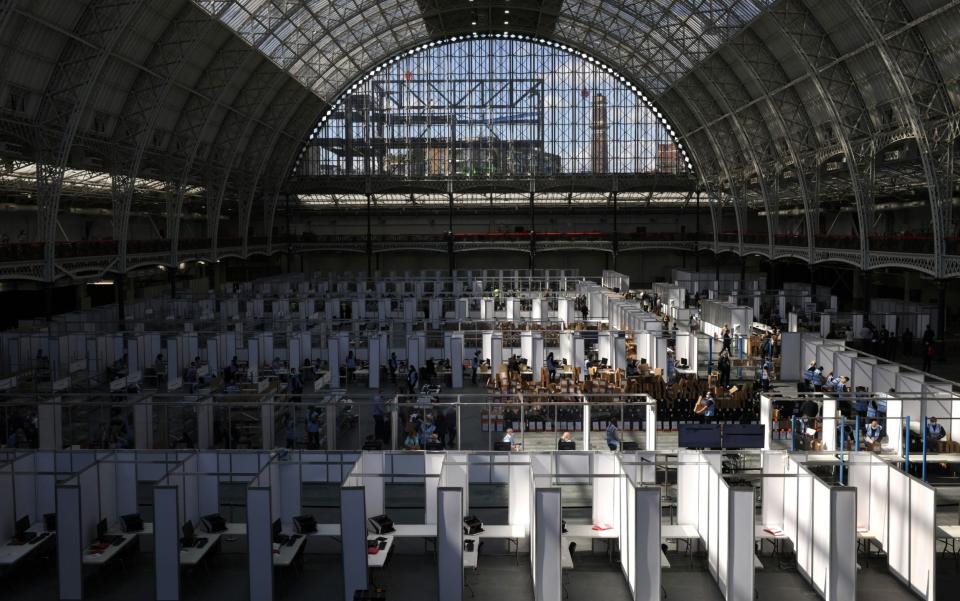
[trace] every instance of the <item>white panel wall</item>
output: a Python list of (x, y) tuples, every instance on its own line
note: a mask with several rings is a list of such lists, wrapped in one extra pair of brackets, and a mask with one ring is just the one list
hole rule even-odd
[(154, 508), (154, 547), (156, 600), (161, 601), (176, 601), (180, 599), (179, 533), (181, 523), (179, 509), (177, 488), (172, 486), (157, 486), (153, 490)]
[(367, 532), (365, 504), (363, 487), (343, 487), (340, 495), (341, 505), (341, 529), (344, 594), (344, 601), (353, 601), (355, 590), (368, 590), (368, 575), (366, 538)]
[(844, 601), (857, 598), (857, 547), (856, 534), (857, 512), (857, 490), (850, 487), (834, 487), (830, 489), (830, 510), (829, 573), (827, 581), (827, 601)]
[(459, 488), (440, 488), (436, 491), (437, 499), (437, 535), (438, 599), (458, 601), (463, 598), (464, 575), (463, 570), (463, 491)]
[(561, 571), (561, 495), (559, 489), (539, 488), (535, 491), (534, 503), (536, 515), (534, 536), (536, 548), (534, 568), (535, 573), (534, 592), (535, 601), (561, 601), (563, 597)]

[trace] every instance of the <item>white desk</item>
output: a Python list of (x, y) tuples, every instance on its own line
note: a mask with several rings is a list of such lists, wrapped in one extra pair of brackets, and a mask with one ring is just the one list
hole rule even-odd
[(613, 546), (613, 542), (619, 540), (619, 530), (615, 528), (604, 530), (594, 530), (592, 525), (575, 525), (567, 524), (567, 533), (563, 533), (564, 543), (564, 547), (569, 547), (569, 539), (574, 538), (584, 538), (601, 540), (605, 541), (610, 561), (612, 561)]
[(223, 533), (198, 533), (195, 538), (204, 538), (208, 540), (203, 547), (189, 547), (180, 549), (180, 565), (190, 567), (197, 566), (218, 543)]
[[(464, 544), (463, 555), (463, 567), (466, 569), (477, 569), (478, 564), (480, 537), (477, 535), (468, 535), (463, 537)], [(466, 544), (468, 541), (472, 541), (472, 550), (468, 550)]]
[(436, 551), (437, 528), (436, 524), (416, 524), (398, 525), (394, 525), (395, 531), (389, 534), (398, 539), (403, 538), (424, 538), (424, 552), (427, 552), (427, 542), (432, 540)]
[(21, 544), (11, 541), (0, 547), (0, 567), (4, 567), (8, 568), (13, 566), (50, 542), (55, 540), (55, 533), (51, 532), (43, 536), (43, 526), (39, 523), (34, 525), (27, 531), (36, 533), (44, 538), (35, 539), (29, 543)]
[[(693, 564), (693, 542), (699, 542), (700, 538), (697, 527), (689, 524), (672, 524), (661, 526), (661, 541), (668, 541), (673, 540), (680, 541), (684, 541), (690, 560), (691, 567)], [(679, 551), (679, 544), (676, 549)]]
[(567, 524), (567, 532), (563, 535), (568, 538), (612, 539), (619, 539), (619, 530), (615, 528), (604, 530), (594, 530), (592, 525), (575, 525)]
[(122, 534), (123, 538), (122, 542), (118, 544), (112, 544), (101, 550), (90, 547), (84, 548), (82, 563), (85, 565), (102, 566), (108, 563), (115, 558), (136, 541), (136, 535), (132, 534)]
[[(135, 532), (124, 532), (118, 523), (112, 526), (108, 531), (108, 535), (117, 535), (134, 538), (139, 538), (141, 545), (144, 545), (144, 541), (149, 542), (149, 547), (152, 551), (154, 529), (153, 527), (153, 523), (147, 522), (143, 522), (143, 529)], [(143, 546), (141, 548), (143, 551)]]
[(515, 559), (519, 562), (519, 543), (521, 538), (525, 538), (527, 535), (525, 526), (520, 525), (484, 525), (483, 530), (475, 535), (484, 539), (504, 539), (508, 542), (507, 550), (509, 553), (509, 546), (511, 542), (515, 547)]
[(879, 533), (871, 529), (862, 529), (858, 528), (856, 535), (858, 547), (858, 551), (863, 548), (865, 560), (865, 565), (869, 565), (869, 558), (872, 551), (873, 543), (877, 542), (879, 548), (881, 538)]
[(393, 537), (400, 538), (437, 538), (437, 528), (436, 524), (408, 524), (406, 525), (394, 525), (395, 531), (390, 533)]
[(308, 535), (310, 536), (340, 537), (341, 533), (341, 529), (340, 524), (317, 524), (317, 531)]
[(661, 540), (681, 540), (700, 539), (697, 527), (689, 524), (661, 525)]
[(367, 554), (369, 568), (383, 568), (387, 560), (389, 554), (392, 549), (394, 541), (394, 537), (392, 534), (380, 535), (368, 534), (367, 541), (382, 537), (382, 538), (386, 539), (386, 547), (380, 550), (375, 554)]
[[(572, 555), (569, 548), (569, 540), (567, 535), (563, 535), (561, 547), (561, 569), (574, 569)], [(661, 549), (660, 556), (660, 564), (661, 568), (671, 568), (671, 564)]]
[[(770, 541), (774, 548), (775, 554), (779, 549), (780, 541), (789, 540), (789, 538), (780, 526), (764, 525), (755, 525), (755, 539), (760, 541), (762, 552), (762, 545), (763, 541)], [(770, 532), (771, 529), (775, 532)]]
[(936, 533), (935, 537), (937, 541), (943, 541), (944, 544), (943, 551), (944, 556), (948, 551), (951, 551), (956, 562), (960, 556), (960, 549), (958, 549), (957, 541), (960, 540), (960, 525), (944, 525), (936, 527)]
[(291, 566), (303, 548), (306, 542), (306, 536), (300, 536), (291, 544), (273, 544), (273, 566), (283, 568)]

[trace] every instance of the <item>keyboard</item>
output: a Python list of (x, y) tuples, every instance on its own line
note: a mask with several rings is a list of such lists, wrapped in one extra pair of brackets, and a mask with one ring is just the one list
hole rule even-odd
[(44, 532), (28, 540), (29, 544), (36, 544), (49, 535), (49, 533), (48, 532)]
[(208, 540), (207, 538), (197, 538), (195, 544), (193, 545), (197, 548), (201, 548), (205, 546), (207, 544)]
[(35, 532), (26, 531), (28, 532), (23, 532), (19, 539), (17, 539), (19, 543), (23, 544), (30, 543), (34, 541), (38, 538), (38, 534)]

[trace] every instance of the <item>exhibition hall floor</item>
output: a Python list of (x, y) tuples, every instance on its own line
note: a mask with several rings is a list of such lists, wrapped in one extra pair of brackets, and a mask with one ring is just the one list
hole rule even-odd
[[(533, 595), (528, 556), (521, 555), (519, 566), (512, 555), (482, 553), (479, 570), (466, 576), (478, 601), (533, 601)], [(564, 576), (569, 601), (628, 601), (629, 594), (618, 568), (608, 562), (604, 554), (595, 555), (577, 552), (575, 570)], [(278, 580), (278, 599), (293, 601), (339, 601), (343, 599), (340, 558), (335, 554), (307, 555), (302, 574)], [(389, 567), (377, 576), (377, 583), (387, 588), (387, 599), (391, 601), (414, 599), (429, 601), (436, 598), (437, 582), (436, 566), (431, 556), (398, 554), (391, 558)], [(238, 600), (247, 597), (246, 562), (242, 555), (224, 554), (217, 559), (208, 575), (201, 572), (183, 577), (183, 601)], [(715, 582), (706, 570), (703, 557), (696, 558), (692, 569), (686, 555), (669, 553), (668, 558), (677, 566), (663, 572), (663, 586), (667, 600), (690, 601), (721, 601), (722, 597)], [(105, 580), (95, 578), (87, 593), (87, 601), (122, 601), (154, 598), (152, 554), (142, 554), (137, 562)], [(820, 598), (796, 571), (778, 569), (774, 560), (764, 555), (765, 569), (757, 572), (758, 601), (806, 601)], [(876, 560), (860, 572), (858, 580), (858, 599), (874, 601), (902, 601), (915, 598), (888, 572), (882, 560)], [(3, 598), (7, 601), (54, 601), (57, 597), (56, 573), (51, 564), (40, 573), (5, 583)], [(957, 569), (952, 560), (939, 560), (938, 565), (938, 594), (944, 599), (960, 584)]]

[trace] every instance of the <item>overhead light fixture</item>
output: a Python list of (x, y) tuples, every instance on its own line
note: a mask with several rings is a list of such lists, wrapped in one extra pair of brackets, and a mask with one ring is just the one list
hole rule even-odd
[(87, 283), (90, 285), (99, 286), (110, 286), (114, 285), (114, 281), (112, 280), (97, 280), (93, 281)]

